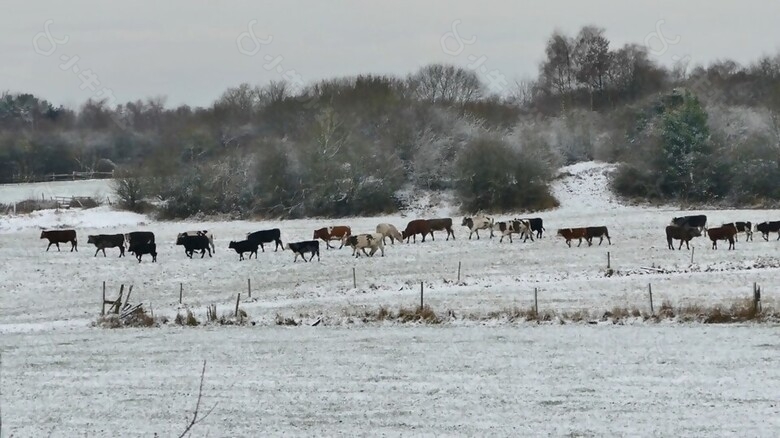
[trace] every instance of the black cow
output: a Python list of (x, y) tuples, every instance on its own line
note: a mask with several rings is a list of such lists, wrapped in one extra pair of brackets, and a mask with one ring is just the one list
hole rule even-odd
[(75, 251), (78, 252), (77, 245), (77, 235), (75, 230), (70, 229), (66, 230), (45, 230), (41, 232), (40, 239), (47, 239), (49, 243), (46, 250), (48, 252), (51, 245), (55, 244), (59, 252), (60, 250), (59, 243), (65, 243), (70, 242), (72, 245), (71, 252)]
[(185, 248), (185, 253), (189, 258), (193, 258), (194, 251), (199, 250), (201, 251), (201, 259), (205, 256), (206, 250), (211, 258), (212, 256), (209, 237), (203, 234), (193, 235), (189, 235), (182, 233), (177, 238), (176, 245), (183, 245)]
[[(276, 252), (280, 246), (284, 251), (284, 247), (280, 236), (280, 229), (276, 228), (274, 229), (258, 231), (251, 233), (247, 233), (247, 240), (255, 242), (259, 245), (264, 253), (264, 248), (263, 244), (266, 243), (275, 242), (275, 250)], [(255, 253), (256, 257), (258, 255)]]
[(684, 227), (673, 225), (666, 226), (666, 235), (669, 249), (674, 250), (673, 245), (673, 239), (680, 240), (680, 244), (678, 250), (681, 249), (682, 244), (685, 243), (687, 249), (690, 249), (689, 242), (692, 238), (701, 236), (701, 232), (698, 228)]
[(126, 233), (125, 237), (128, 247), (128, 252), (134, 252), (129, 249), (131, 247), (137, 243), (155, 243), (155, 236), (153, 232), (147, 231), (133, 231), (135, 232)]
[(109, 248), (118, 247), (120, 251), (119, 257), (123, 257), (125, 254), (125, 248), (124, 244), (125, 240), (123, 234), (115, 234), (113, 235), (103, 234), (97, 235), (88, 235), (88, 244), (94, 244), (97, 248), (94, 256), (96, 257), (98, 253), (102, 250), (105, 258), (106, 255), (105, 248)]
[(242, 241), (231, 241), (229, 244), (229, 249), (234, 249), (240, 256), (239, 260), (245, 260), (243, 255), (246, 251), (250, 253), (248, 258), (251, 259), (252, 254), (254, 254), (257, 260), (258, 242), (253, 240), (244, 240)]
[(546, 231), (543, 225), (543, 220), (540, 218), (525, 218), (521, 220), (527, 221), (530, 225), (531, 232), (536, 232), (536, 237), (541, 239), (544, 231)]
[(699, 228), (701, 232), (706, 227), (707, 221), (707, 215), (692, 215), (690, 216), (674, 217), (672, 220), (671, 225), (675, 225), (685, 227), (685, 226)]
[(769, 222), (763, 222), (757, 225), (756, 226), (756, 230), (762, 233), (762, 237), (767, 241), (769, 240), (769, 234), (772, 232), (778, 232), (778, 240), (780, 240), (780, 221), (771, 221)]
[(599, 247), (602, 243), (605, 236), (608, 240), (609, 245), (611, 245), (611, 240), (606, 226), (597, 226), (595, 227), (586, 227), (585, 234), (585, 238), (588, 242), (589, 246), (593, 245), (592, 244), (593, 237), (600, 237)]
[[(292, 243), (288, 243), (287, 248), (291, 250), (295, 253), (295, 257), (294, 262), (296, 262), (299, 254), (306, 262), (313, 260), (315, 254), (320, 261), (319, 241), (315, 240), (311, 240), (309, 241), (304, 241)], [(306, 261), (305, 254), (310, 253), (312, 254), (310, 259)]]
[(142, 255), (146, 254), (150, 254), (152, 257), (152, 261), (156, 262), (157, 253), (156, 250), (156, 244), (152, 242), (135, 242), (129, 245), (128, 252), (134, 253), (140, 264), (142, 259)]

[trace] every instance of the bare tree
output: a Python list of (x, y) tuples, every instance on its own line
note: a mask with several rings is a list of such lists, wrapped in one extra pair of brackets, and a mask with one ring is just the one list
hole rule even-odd
[(475, 72), (451, 65), (439, 64), (432, 64), (422, 68), (408, 78), (407, 82), (414, 95), (420, 100), (433, 102), (464, 103), (479, 99), (483, 93), (483, 86)]
[(195, 425), (201, 422), (207, 418), (213, 411), (217, 406), (216, 402), (204, 415), (199, 415), (199, 411), (202, 398), (203, 386), (205, 374), (206, 366), (206, 360), (204, 360), (203, 367), (201, 375), (198, 396), (196, 406), (193, 415), (192, 419), (184, 430), (178, 438), (182, 438), (186, 436), (191, 430)]

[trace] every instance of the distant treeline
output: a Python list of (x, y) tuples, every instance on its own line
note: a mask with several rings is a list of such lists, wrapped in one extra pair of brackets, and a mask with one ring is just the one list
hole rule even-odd
[(370, 75), (324, 80), (296, 90), (289, 83), (273, 81), (260, 87), (244, 84), (229, 89), (208, 108), (166, 107), (163, 97), (109, 107), (106, 101), (89, 101), (77, 110), (58, 107), (33, 95), (4, 93), (0, 97), (0, 183), (40, 179), (44, 174), (118, 170), (117, 189), (127, 208), (144, 209), (145, 200), (156, 199), (164, 217), (185, 217), (197, 214), (288, 217), (372, 214), (396, 210), (421, 190), (452, 190), (465, 211), (539, 210), (557, 205), (548, 188), (558, 166), (591, 159), (622, 163), (613, 179), (613, 188), (622, 195), (643, 200), (694, 203), (768, 204), (780, 199), (780, 56), (764, 57), (745, 67), (729, 60), (695, 67), (679, 63), (670, 69), (658, 64), (643, 46), (632, 44), (612, 48), (602, 29), (588, 26), (572, 37), (555, 32), (548, 41), (537, 79), (514, 82), (507, 93), (492, 95), (474, 70), (448, 65), (432, 64), (404, 77)]

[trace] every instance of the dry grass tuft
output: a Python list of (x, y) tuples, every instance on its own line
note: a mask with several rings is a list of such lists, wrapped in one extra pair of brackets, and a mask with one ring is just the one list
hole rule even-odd
[(201, 324), (195, 317), (191, 310), (188, 309), (185, 315), (178, 313), (174, 320), (174, 323), (181, 326), (197, 326)]
[(281, 326), (297, 326), (301, 324), (294, 319), (295, 318), (288, 317), (284, 317), (281, 315), (277, 313), (275, 319), (275, 324)]
[(116, 314), (111, 314), (100, 317), (93, 325), (98, 327), (115, 329), (116, 328), (134, 328), (157, 327), (168, 322), (167, 318), (155, 318), (141, 307), (139, 307), (123, 318)]
[(429, 305), (425, 305), (425, 306), (413, 308), (400, 307), (397, 316), (397, 320), (404, 323), (413, 322), (418, 322), (430, 324), (438, 324), (442, 322), (440, 318), (436, 314)]

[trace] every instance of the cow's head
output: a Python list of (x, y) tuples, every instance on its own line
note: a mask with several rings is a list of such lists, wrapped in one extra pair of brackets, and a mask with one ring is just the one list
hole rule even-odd
[(176, 245), (184, 245), (185, 235), (186, 234), (182, 233), (177, 236)]
[(471, 227), (473, 223), (473, 219), (470, 217), (464, 217), (462, 221), (462, 226), (466, 226)]
[(88, 238), (87, 243), (90, 244), (95, 244), (97, 239), (96, 240), (96, 236), (92, 235), (88, 235)]
[(46, 232), (45, 230), (41, 232), (40, 239), (42, 239), (46, 238), (47, 230)]
[(230, 241), (229, 244), (229, 249), (234, 249), (236, 246), (236, 242), (234, 241)]
[(410, 236), (409, 235), (406, 230), (404, 230), (401, 232), (402, 240), (403, 240)]

